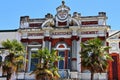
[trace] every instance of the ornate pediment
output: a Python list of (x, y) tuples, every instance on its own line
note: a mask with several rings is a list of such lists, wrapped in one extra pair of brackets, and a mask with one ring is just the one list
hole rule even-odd
[(62, 1), (62, 5), (60, 5), (60, 6), (56, 8), (57, 12), (57, 15), (56, 16), (58, 20), (63, 22), (64, 20), (65, 22), (68, 17), (70, 15), (68, 14), (70, 10), (71, 9), (67, 6), (66, 6), (64, 1)]
[(62, 1), (62, 4), (56, 8), (56, 14), (54, 15), (50, 14), (52, 13), (47, 13), (44, 18), (36, 18), (32, 19), (28, 16), (21, 16), (20, 21), (20, 28), (24, 29), (25, 28), (38, 28), (42, 29), (48, 27), (57, 29), (55, 28), (61, 29), (70, 28), (72, 26), (80, 28), (79, 27), (86, 29), (86, 28), (89, 29), (87, 28), (93, 29), (93, 27), (96, 28), (103, 29), (107, 29), (110, 27), (106, 25), (106, 18), (107, 20), (106, 13), (104, 12), (100, 12), (99, 11), (98, 16), (81, 16), (81, 13), (75, 12), (73, 12), (73, 14), (68, 13), (70, 12), (70, 8), (67, 6), (66, 5), (64, 1)]
[(67, 6), (66, 6), (64, 1), (62, 1), (62, 5), (60, 5), (60, 6), (56, 8), (57, 12), (64, 11), (69, 12), (70, 10), (71, 9)]

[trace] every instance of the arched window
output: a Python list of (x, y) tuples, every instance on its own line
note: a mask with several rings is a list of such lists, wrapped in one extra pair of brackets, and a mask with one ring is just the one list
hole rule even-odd
[(37, 54), (38, 48), (32, 48), (31, 51), (31, 60), (30, 67), (30, 71), (32, 71), (36, 68), (36, 64), (38, 64), (38, 59), (36, 58), (32, 58), (32, 54)]
[(70, 48), (67, 48), (67, 45), (63, 43), (59, 44), (58, 44), (56, 48), (56, 49), (58, 52), (58, 56), (60, 56), (64, 59), (62, 61), (61, 59), (58, 63), (58, 68), (61, 69), (70, 69), (71, 67), (71, 57), (70, 59), (71, 56), (70, 55), (71, 51), (70, 53)]
[(27, 63), (28, 67), (28, 69), (27, 67), (28, 71), (32, 71), (36, 68), (36, 64), (38, 64), (38, 59), (37, 58), (33, 58), (32, 55), (33, 54), (37, 54), (37, 51), (42, 48), (42, 44), (38, 43), (40, 42), (35, 41), (31, 41), (31, 42), (28, 46), (27, 51), (28, 49), (28, 65)]

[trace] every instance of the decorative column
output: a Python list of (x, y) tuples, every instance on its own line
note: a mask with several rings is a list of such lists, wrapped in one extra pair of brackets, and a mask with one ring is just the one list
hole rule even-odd
[(50, 27), (45, 27), (43, 28), (44, 32), (44, 42), (45, 46), (44, 47), (49, 49), (50, 51), (51, 49), (51, 40), (52, 38), (50, 36), (50, 31), (54, 28)]
[[(79, 39), (78, 32), (78, 30), (81, 28), (78, 26), (70, 26), (69, 28), (71, 29), (72, 33), (72, 38), (71, 36), (72, 44), (72, 48), (71, 61), (71, 70), (73, 71), (77, 71), (77, 69), (78, 65), (77, 67), (78, 63), (77, 64), (78, 60), (77, 62), (78, 51), (78, 47), (77, 43)], [(73, 73), (73, 75), (74, 75), (74, 74)]]
[[(23, 39), (21, 39), (21, 41), (24, 47), (25, 47), (26, 53), (24, 55), (24, 69), (23, 69), (26, 73), (28, 71), (29, 63), (29, 50), (30, 52), (28, 45), (28, 43), (29, 39), (27, 38)], [(28, 59), (28, 63), (27, 61)]]
[(51, 37), (47, 36), (44, 37), (45, 44), (45, 48), (48, 48), (50, 51), (51, 47), (50, 45), (52, 44), (50, 44), (51, 42)]
[(78, 48), (77, 43), (79, 39), (78, 32), (78, 30), (81, 28), (78, 26), (70, 26), (69, 28), (71, 29), (72, 33), (72, 38), (71, 36), (72, 44), (72, 48), (71, 61), (71, 70), (73, 71), (77, 71), (77, 66), (78, 68), (77, 64), (78, 66), (77, 61), (78, 63), (77, 59), (78, 53)]
[(79, 39), (80, 38), (76, 35), (77, 36), (73, 36), (71, 37), (72, 41), (72, 51), (71, 64), (72, 64), (71, 67), (72, 71), (77, 71), (77, 42)]
[(22, 42), (22, 43), (25, 48), (26, 52), (24, 54), (24, 66), (23, 71), (26, 72), (27, 70), (27, 66), (28, 68), (27, 64), (28, 54), (28, 46), (27, 48), (28, 43), (26, 42)]

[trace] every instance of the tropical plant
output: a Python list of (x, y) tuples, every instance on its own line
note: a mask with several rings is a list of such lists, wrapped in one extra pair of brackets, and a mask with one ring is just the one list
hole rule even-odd
[(3, 69), (2, 67), (3, 71), (3, 77), (6, 73), (7, 75), (7, 80), (10, 80), (11, 79), (11, 75), (16, 72), (17, 73), (19, 69), (23, 67), (23, 63), (25, 59), (24, 58), (24, 52), (25, 54), (24, 50), (24, 46), (21, 44), (23, 43), (21, 43), (16, 40), (7, 40), (2, 42), (2, 46), (7, 50), (8, 50), (9, 54), (6, 56), (4, 61), (2, 65)]
[(40, 63), (36, 64), (36, 69), (30, 74), (35, 74), (35, 79), (38, 80), (53, 80), (54, 79), (55, 80), (61, 76), (58, 74), (58, 69), (56, 65), (54, 64), (63, 58), (59, 57), (61, 56), (57, 56), (56, 51), (52, 49), (50, 52), (47, 48), (45, 48), (43, 49), (38, 50), (38, 53), (37, 54), (33, 54), (32, 57), (32, 58), (36, 58), (40, 61), (38, 62)]
[(97, 73), (106, 72), (106, 71), (108, 67), (108, 60), (112, 60), (112, 58), (109, 54), (108, 51), (110, 47), (106, 46), (104, 46), (104, 43), (98, 38), (93, 38), (95, 39), (91, 39), (85, 42), (82, 42), (81, 45), (81, 53), (80, 51), (81, 59), (81, 63), (83, 67), (90, 70), (91, 74), (91, 80), (93, 80), (94, 73), (96, 72)]

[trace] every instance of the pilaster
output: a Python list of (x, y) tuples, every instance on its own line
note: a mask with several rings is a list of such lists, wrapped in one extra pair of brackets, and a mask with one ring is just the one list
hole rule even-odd
[(45, 36), (44, 39), (45, 44), (45, 48), (48, 48), (50, 51), (51, 46), (51, 44), (50, 46), (51, 40), (52, 38), (48, 36)]
[(73, 36), (71, 37), (72, 41), (72, 56), (71, 60), (72, 62), (72, 66), (71, 67), (72, 71), (77, 71), (77, 42), (79, 39), (79, 37), (77, 36)]
[(43, 31), (44, 29), (44, 38), (45, 48), (49, 48), (47, 49), (51, 50), (51, 41), (52, 37), (51, 39), (50, 34), (51, 30), (53, 30), (52, 27), (47, 27), (45, 28), (44, 26)]

